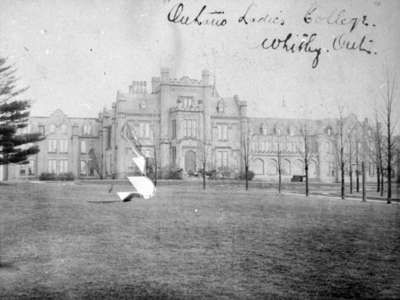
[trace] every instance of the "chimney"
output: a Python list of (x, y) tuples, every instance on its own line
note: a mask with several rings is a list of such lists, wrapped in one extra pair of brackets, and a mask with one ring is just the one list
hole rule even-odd
[(169, 68), (161, 68), (161, 82), (168, 82), (169, 80), (170, 72)]
[(152, 93), (156, 93), (158, 90), (160, 85), (160, 81), (161, 83), (160, 77), (152, 77), (151, 87), (151, 91)]
[(205, 85), (209, 85), (209, 80), (210, 74), (208, 70), (203, 70), (202, 73), (202, 84)]

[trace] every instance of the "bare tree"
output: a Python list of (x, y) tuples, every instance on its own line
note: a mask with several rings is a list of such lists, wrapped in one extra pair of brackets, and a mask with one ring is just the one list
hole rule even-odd
[(336, 141), (340, 144), (338, 145), (339, 151), (339, 162), (341, 177), (341, 198), (345, 200), (345, 183), (344, 172), (345, 168), (344, 153), (344, 117), (343, 113), (345, 108), (341, 105), (339, 105), (338, 108), (339, 115), (338, 126), (338, 141)]
[(248, 190), (249, 164), (250, 156), (251, 136), (250, 129), (248, 124), (247, 121), (244, 125), (244, 128), (242, 128), (241, 145), (241, 152), (244, 166), (245, 176), (245, 187), (246, 191)]
[(200, 157), (199, 158), (202, 168), (202, 177), (203, 189), (206, 189), (206, 179), (207, 165), (210, 159), (211, 151), (211, 143), (203, 140), (198, 142), (198, 153), (200, 153)]
[(297, 151), (302, 158), (303, 159), (305, 175), (305, 192), (306, 196), (309, 196), (309, 166), (313, 156), (312, 138), (311, 131), (311, 126), (307, 120), (302, 120), (301, 125), (300, 133), (302, 137), (302, 141), (301, 145), (302, 146), (297, 148)]
[[(347, 143), (348, 147), (347, 148), (348, 152), (347, 154), (348, 158), (349, 172), (349, 191), (351, 195), (353, 192), (353, 156), (356, 155), (356, 166), (357, 186), (357, 192), (359, 188), (358, 175), (358, 157), (357, 142), (358, 141), (354, 142), (354, 135), (355, 137), (354, 131), (357, 129), (358, 123), (357, 121), (348, 131), (347, 134)], [(354, 150), (353, 145), (355, 145), (355, 149)]]
[(393, 115), (394, 101), (396, 100), (395, 95), (397, 86), (396, 83), (396, 77), (388, 73), (387, 71), (385, 81), (385, 91), (382, 96), (383, 100), (383, 121), (385, 125), (386, 129), (386, 141), (385, 145), (386, 154), (387, 188), (387, 204), (391, 203), (392, 197), (392, 173), (393, 153), (394, 147), (393, 138), (393, 134), (395, 130), (397, 123), (393, 121)]
[(374, 137), (374, 141), (375, 141), (373, 149), (374, 149), (374, 156), (376, 164), (377, 180), (377, 192), (379, 192), (381, 196), (383, 196), (384, 190), (384, 178), (383, 157), (383, 147), (382, 138), (381, 123), (379, 122), (377, 109), (376, 111), (375, 109), (375, 120)]
[(281, 142), (281, 138), (280, 133), (279, 131), (277, 138), (277, 162), (278, 180), (278, 191), (280, 194), (282, 187), (282, 155)]
[(360, 184), (359, 177), (360, 173), (359, 158), (359, 150), (360, 144), (358, 134), (356, 139), (355, 144), (356, 165), (356, 192), (358, 193), (360, 190)]

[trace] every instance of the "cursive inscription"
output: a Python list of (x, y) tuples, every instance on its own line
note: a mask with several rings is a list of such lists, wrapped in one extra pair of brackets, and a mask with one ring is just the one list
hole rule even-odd
[[(261, 45), (263, 49), (268, 50), (281, 50), (285, 51), (289, 53), (301, 53), (301, 52), (314, 54), (314, 58), (312, 62), (312, 68), (316, 68), (318, 66), (319, 60), (321, 53), (321, 47), (316, 47), (312, 45), (317, 37), (316, 33), (309, 34), (305, 33), (300, 37), (302, 37), (300, 41), (294, 40), (293, 34), (289, 33), (284, 39), (279, 38), (275, 38), (271, 39), (266, 38), (262, 41)], [(295, 38), (300, 38), (297, 34)]]
[[(207, 5), (203, 5), (196, 15), (191, 17), (184, 14), (184, 3), (178, 3), (172, 7), (167, 16), (168, 21), (174, 23), (185, 25), (192, 25), (194, 24), (200, 26), (207, 25), (219, 27), (227, 25), (227, 19), (223, 17), (225, 11), (207, 11)], [(205, 15), (209, 15), (208, 17)]]

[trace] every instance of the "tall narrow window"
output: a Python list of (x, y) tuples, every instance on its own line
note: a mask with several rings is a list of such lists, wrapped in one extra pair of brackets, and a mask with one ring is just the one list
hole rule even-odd
[(190, 119), (186, 119), (185, 121), (184, 119), (184, 128), (185, 136), (188, 137), (197, 137), (197, 120)]
[(57, 172), (57, 161), (53, 159), (49, 159), (51, 160), (48, 160), (48, 171), (49, 173), (53, 173), (56, 174)]
[(227, 167), (228, 165), (228, 151), (218, 151), (217, 154), (217, 167)]
[(59, 163), (59, 173), (67, 173), (68, 171), (68, 160), (60, 160)]
[(175, 165), (176, 163), (176, 148), (174, 145), (172, 148), (172, 165)]
[(228, 126), (225, 124), (220, 124), (222, 125), (218, 125), (218, 140), (224, 141), (228, 140)]
[(68, 153), (68, 140), (64, 139), (66, 140), (60, 140), (59, 143), (59, 147), (60, 153)]
[(48, 142), (48, 151), (49, 153), (53, 153), (57, 152), (57, 141), (52, 139), (49, 139)]
[(80, 146), (80, 151), (82, 154), (86, 154), (87, 152), (87, 145), (86, 141), (82, 140), (84, 141), (81, 141)]
[(177, 135), (176, 130), (177, 132), (176, 124), (176, 120), (172, 120), (172, 138), (176, 138), (176, 133)]

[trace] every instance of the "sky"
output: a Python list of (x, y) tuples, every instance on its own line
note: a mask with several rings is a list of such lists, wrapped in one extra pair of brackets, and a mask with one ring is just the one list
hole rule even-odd
[[(174, 0), (81, 0), (77, 1), (48, 0), (44, 1), (0, 0), (0, 56), (7, 57), (17, 68), (21, 86), (30, 86), (24, 97), (33, 100), (32, 115), (47, 115), (59, 108), (72, 117), (95, 117), (105, 107), (110, 108), (118, 90), (126, 91), (133, 80), (151, 80), (151, 76), (159, 76), (161, 67), (168, 67), (173, 77), (188, 76), (199, 79), (203, 69), (209, 69), (221, 96), (229, 97), (236, 95), (248, 102), (248, 115), (256, 117), (305, 117), (316, 118), (337, 117), (338, 105), (344, 105), (346, 113), (355, 113), (359, 118), (372, 117), (373, 106), (382, 104), (381, 94), (385, 91), (385, 75), (400, 71), (400, 17), (400, 1), (392, 0), (303, 1), (295, 0), (280, 1)], [(283, 47), (283, 41), (276, 50), (262, 48), (262, 42), (266, 39), (266, 48), (275, 38), (284, 40), (290, 32), (297, 46), (303, 33), (317, 35), (310, 47), (322, 49), (317, 67), (311, 68), (315, 54), (304, 50), (288, 53)], [(202, 7), (206, 5), (202, 19), (226, 18), (227, 24), (223, 26), (177, 24), (168, 20), (167, 16), (181, 1), (183, 5), (182, 15), (193, 19)], [(364, 48), (371, 50), (371, 54), (359, 50), (333, 49), (333, 40), (342, 34), (342, 40), (354, 41), (358, 44), (365, 35)], [(268, 15), (268, 20), (278, 17), (278, 24), (264, 22), (245, 25), (237, 21), (251, 4), (246, 20), (252, 16), (258, 18)], [(351, 21), (353, 17), (359, 22), (351, 32)], [(360, 21), (363, 15), (367, 16), (366, 25)], [(303, 20), (310, 11), (308, 23)], [(216, 11), (220, 14), (209, 14)]]

